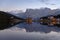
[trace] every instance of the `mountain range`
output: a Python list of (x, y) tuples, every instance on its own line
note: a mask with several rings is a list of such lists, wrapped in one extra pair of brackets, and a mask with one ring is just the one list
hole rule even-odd
[(49, 8), (41, 8), (39, 9), (26, 9), (26, 11), (24, 12), (20, 10), (16, 11), (18, 10), (14, 11), (10, 11), (10, 13), (15, 15), (19, 17), (25, 18), (30, 17), (34, 19), (35, 18), (39, 18), (45, 16), (51, 15), (55, 15), (60, 14), (60, 9), (53, 9), (53, 10)]

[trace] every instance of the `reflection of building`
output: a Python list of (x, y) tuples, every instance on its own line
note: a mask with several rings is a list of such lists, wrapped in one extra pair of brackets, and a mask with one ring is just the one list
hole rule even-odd
[(24, 21), (26, 21), (26, 23), (31, 24), (32, 22), (32, 18), (28, 18)]
[(57, 19), (52, 16), (50, 17), (49, 18), (50, 22), (49, 25), (53, 25), (57, 24)]
[(44, 25), (48, 25), (49, 21), (48, 17), (41, 17), (39, 21), (40, 23)]
[(51, 25), (60, 26), (60, 15), (58, 16), (59, 15), (55, 16), (51, 16), (41, 17), (40, 19), (40, 23), (44, 25)]
[(57, 19), (57, 24), (60, 24), (60, 18)]

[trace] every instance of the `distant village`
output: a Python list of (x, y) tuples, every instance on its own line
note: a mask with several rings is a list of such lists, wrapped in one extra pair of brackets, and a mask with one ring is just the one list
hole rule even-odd
[(51, 15), (53, 16), (48, 16), (42, 17), (38, 20), (37, 21), (33, 20), (31, 19), (33, 18), (27, 18), (26, 21), (29, 25), (30, 24), (33, 22), (39, 22), (41, 24), (45, 25), (49, 25), (54, 26), (52, 25), (56, 26), (60, 26), (60, 15), (54, 15), (56, 16)]

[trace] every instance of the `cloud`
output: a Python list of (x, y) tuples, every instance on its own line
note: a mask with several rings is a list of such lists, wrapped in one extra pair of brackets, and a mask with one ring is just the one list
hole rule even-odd
[(60, 40), (60, 33), (54, 32), (53, 31), (49, 33), (45, 34), (47, 33), (35, 32), (20, 32), (22, 31), (16, 32), (18, 31), (12, 31), (14, 32), (7, 30), (3, 31), (0, 31), (0, 40)]
[(57, 5), (55, 3), (51, 3), (51, 1), (49, 0), (37, 0), (40, 2), (47, 5)]
[(55, 4), (50, 4), (53, 5), (57, 5)]
[(50, 0), (37, 0), (43, 3), (44, 2), (48, 2)]
[(52, 3), (44, 3), (47, 5), (52, 5), (53, 6), (57, 4)]

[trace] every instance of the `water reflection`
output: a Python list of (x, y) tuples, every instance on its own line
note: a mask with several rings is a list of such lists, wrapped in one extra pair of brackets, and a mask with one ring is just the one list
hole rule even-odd
[(60, 40), (60, 33), (53, 32), (47, 33), (35, 32), (23, 32), (18, 30), (17, 32), (16, 30), (14, 31), (10, 29), (8, 29), (6, 30), (0, 31), (0, 40), (58, 40), (56, 39)]
[[(60, 31), (59, 31), (60, 30), (60, 28), (57, 27), (51, 27), (51, 26), (40, 25), (39, 23), (32, 23), (32, 24), (20, 23), (19, 25), (14, 26), (15, 27), (9, 28), (10, 29), (0, 30), (0, 40), (57, 40), (57, 39), (60, 40)], [(55, 31), (55, 32), (54, 32)], [(58, 33), (59, 32), (59, 33)]]
[(48, 33), (52, 31), (59, 32), (60, 32), (60, 28), (55, 26), (50, 26), (42, 25), (38, 23), (34, 23), (34, 22), (31, 24), (22, 23), (16, 26), (20, 27), (18, 28), (22, 28), (26, 29), (26, 32), (37, 32)]

